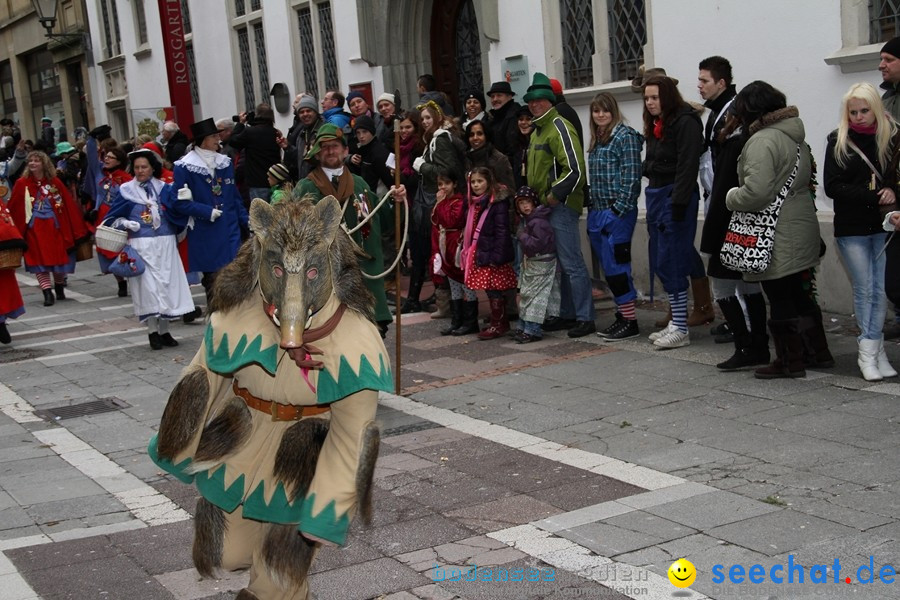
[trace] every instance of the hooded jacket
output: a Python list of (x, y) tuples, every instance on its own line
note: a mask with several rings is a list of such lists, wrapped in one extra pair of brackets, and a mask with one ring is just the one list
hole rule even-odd
[(560, 116), (555, 108), (550, 108), (546, 113), (533, 120), (534, 129), (527, 152), (527, 184), (535, 190), (542, 204), (546, 202), (546, 196), (549, 192), (560, 202), (564, 204), (577, 215), (581, 215), (584, 198), (584, 185), (587, 178), (583, 150), (573, 125)]
[(784, 201), (776, 224), (772, 258), (768, 269), (760, 274), (746, 273), (742, 276), (748, 281), (759, 281), (779, 279), (815, 266), (819, 264), (820, 234), (814, 201), (810, 194), (811, 161), (809, 149), (805, 141), (805, 130), (796, 107), (791, 106), (764, 115), (749, 127), (749, 135), (738, 161), (739, 186), (728, 191), (725, 204), (729, 210), (757, 212), (762, 211), (772, 203), (792, 172), (797, 160), (798, 144), (800, 148), (800, 161), (798, 173)]

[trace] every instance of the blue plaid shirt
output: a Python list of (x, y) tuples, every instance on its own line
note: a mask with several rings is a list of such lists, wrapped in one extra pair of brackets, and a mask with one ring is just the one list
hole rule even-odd
[(643, 136), (630, 126), (620, 123), (615, 127), (609, 142), (605, 145), (596, 144), (588, 156), (588, 171), (589, 175), (591, 208), (599, 210), (610, 208), (620, 216), (636, 208), (640, 191), (641, 169), (641, 151), (643, 143)]

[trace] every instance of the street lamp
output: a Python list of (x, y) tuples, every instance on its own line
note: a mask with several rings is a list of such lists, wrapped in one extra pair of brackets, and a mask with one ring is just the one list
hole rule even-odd
[(78, 39), (83, 45), (84, 41), (84, 33), (55, 33), (52, 31), (56, 24), (59, 5), (59, 0), (31, 0), (37, 15), (40, 23), (46, 30), (46, 36), (49, 40), (54, 38), (66, 40)]

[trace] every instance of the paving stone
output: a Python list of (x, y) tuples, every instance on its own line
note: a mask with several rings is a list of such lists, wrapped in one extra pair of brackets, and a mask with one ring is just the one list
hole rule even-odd
[(708, 534), (769, 556), (791, 551), (804, 545), (824, 540), (838, 538), (856, 533), (852, 528), (791, 510), (780, 511), (713, 528), (707, 531)]
[(602, 523), (592, 523), (558, 531), (556, 535), (574, 542), (591, 550), (604, 557), (610, 557), (655, 545), (667, 540), (656, 536), (634, 531)]
[(31, 571), (24, 574), (30, 586), (42, 597), (57, 600), (82, 600), (86, 598), (138, 598), (149, 600), (171, 600), (171, 594), (158, 582), (136, 566), (134, 562), (123, 556), (109, 556), (99, 559), (71, 564), (58, 565), (51, 570)]
[(376, 465), (375, 478), (378, 479), (403, 472), (412, 471), (425, 468), (434, 467), (435, 463), (421, 458), (412, 454), (401, 452), (383, 456), (379, 456)]
[(467, 507), (446, 511), (444, 515), (476, 531), (485, 533), (531, 522), (540, 519), (544, 519), (561, 512), (559, 508), (528, 495), (522, 494)]
[(366, 600), (380, 595), (405, 590), (427, 584), (429, 580), (398, 561), (387, 557), (375, 560), (314, 574), (310, 577), (310, 589), (318, 600)]
[(780, 510), (779, 508), (724, 491), (717, 491), (706, 494), (702, 494), (684, 499), (644, 508), (647, 512), (701, 531), (706, 531), (720, 525), (737, 522), (741, 523), (751, 518)]
[(596, 476), (575, 482), (533, 491), (529, 494), (536, 499), (568, 511), (641, 493), (646, 490), (605, 476)]
[(449, 443), (464, 440), (472, 440), (471, 436), (455, 430), (439, 427), (388, 437), (382, 439), (382, 444), (400, 449), (405, 451)]
[(738, 455), (726, 451), (708, 447), (695, 443), (682, 443), (671, 447), (666, 447), (665, 449), (634, 457), (634, 462), (649, 468), (666, 472), (670, 472), (688, 467), (706, 464), (734, 457)]
[(698, 533), (693, 529), (644, 511), (637, 510), (607, 519), (603, 523), (629, 530), (654, 536), (666, 541), (685, 537)]
[(106, 494), (101, 494), (94, 496), (89, 496), (30, 505), (26, 510), (35, 523), (42, 524), (53, 520), (72, 519), (122, 512), (128, 510), (122, 503)]
[(389, 556), (393, 556), (424, 548), (471, 537), (474, 532), (442, 516), (433, 515), (417, 519), (392, 524), (366, 530), (360, 536), (363, 541)]
[(201, 579), (195, 568), (180, 570), (156, 575), (154, 580), (166, 588), (168, 594), (165, 598), (175, 598), (179, 600), (197, 600), (211, 597), (215, 598), (224, 595), (229, 599), (234, 597), (235, 592), (247, 586), (249, 582), (249, 577), (247, 571), (230, 572), (222, 572), (219, 579)]
[(385, 557), (382, 553), (360, 539), (358, 530), (353, 530), (346, 545), (340, 548), (325, 546), (320, 548), (309, 572), (313, 573), (327, 571), (379, 559)]

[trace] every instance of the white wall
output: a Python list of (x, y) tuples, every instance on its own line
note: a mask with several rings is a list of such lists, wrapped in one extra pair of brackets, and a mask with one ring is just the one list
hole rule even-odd
[(209, 10), (208, 2), (200, 2), (193, 0), (190, 4), (192, 20), (192, 32), (199, 96), (201, 101), (199, 113), (194, 115), (196, 120), (212, 117), (216, 120), (229, 117), (244, 109), (242, 93), (238, 95), (238, 90), (242, 90), (242, 81), (240, 77), (240, 61), (230, 23), (229, 12), (223, 4), (216, 10)]
[[(500, 0), (498, 4), (500, 31), (500, 41), (490, 43), (489, 54), (489, 82), (501, 81), (504, 77), (501, 68), (501, 61), (509, 56), (524, 55), (528, 57), (529, 73), (532, 77), (536, 71), (546, 72), (544, 36), (544, 28), (540, 17), (542, 13), (541, 0), (518, 0), (514, 2)], [(521, 103), (521, 98), (514, 99)]]

